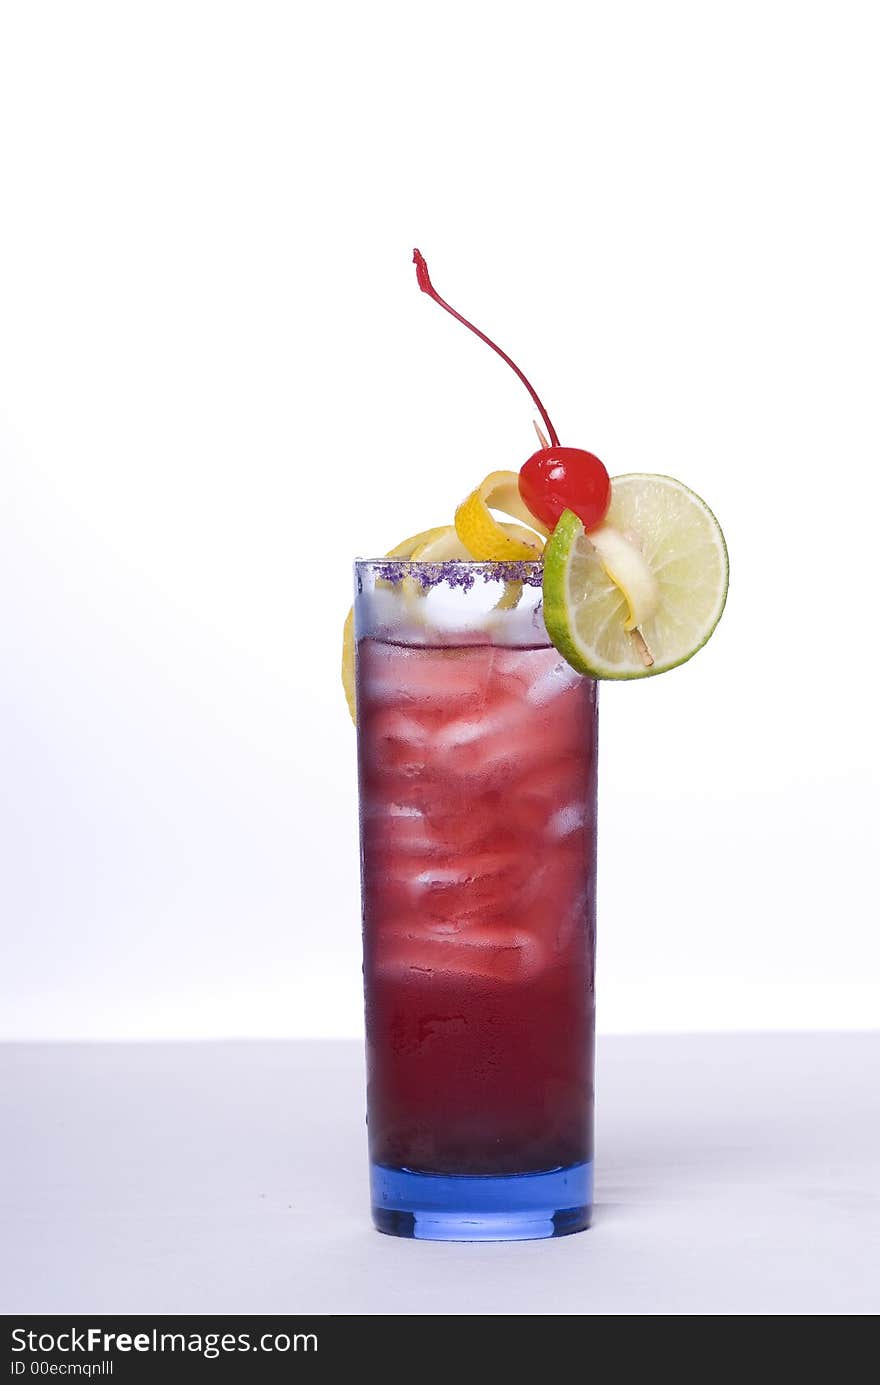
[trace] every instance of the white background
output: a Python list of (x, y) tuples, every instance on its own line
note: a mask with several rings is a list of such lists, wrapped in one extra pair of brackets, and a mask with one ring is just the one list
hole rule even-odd
[(599, 1024), (606, 1030), (864, 1027), (878, 1022), (880, 983), (875, 871), (876, 811), (878, 254), (876, 49), (870, 4), (493, 4), (44, 3), (30, 0), (0, 10), (0, 910), (0, 1032), (7, 1037), (357, 1034), (361, 1021), (353, 736), (338, 685), (338, 648), (354, 553), (379, 553), (411, 531), (450, 519), (454, 505), (489, 469), (518, 466), (533, 449), (529, 400), (499, 361), (418, 293), (409, 255), (420, 244), (440, 290), (509, 348), (538, 385), (565, 440), (597, 451), (611, 469), (676, 473), (705, 496), (723, 521), (733, 558), (729, 607), (713, 643), (687, 668), (645, 684), (603, 690)]

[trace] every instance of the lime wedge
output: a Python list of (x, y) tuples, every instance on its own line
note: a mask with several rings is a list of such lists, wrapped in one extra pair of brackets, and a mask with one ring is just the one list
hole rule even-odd
[[(575, 513), (565, 510), (544, 550), (544, 620), (551, 639), (570, 664), (583, 674), (600, 679), (629, 679), (660, 674), (686, 661), (708, 641), (723, 612), (728, 586), (728, 556), (723, 534), (712, 512), (697, 495), (675, 479), (661, 475), (634, 473), (613, 478), (611, 504), (594, 546)], [(656, 584), (650, 601), (632, 599), (634, 586), (643, 585), (646, 571)], [(633, 627), (633, 611), (641, 615), (639, 626)]]

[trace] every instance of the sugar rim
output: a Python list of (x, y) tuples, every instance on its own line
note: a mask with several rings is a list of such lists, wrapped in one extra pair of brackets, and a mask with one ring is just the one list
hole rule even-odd
[(396, 559), (356, 559), (355, 566), (359, 572), (367, 568), (380, 580), (396, 585), (409, 577), (426, 589), (444, 583), (453, 588), (470, 589), (478, 579), (487, 582), (518, 582), (528, 586), (541, 587), (543, 578), (543, 562), (539, 560), (493, 561), (454, 559), (438, 562)]

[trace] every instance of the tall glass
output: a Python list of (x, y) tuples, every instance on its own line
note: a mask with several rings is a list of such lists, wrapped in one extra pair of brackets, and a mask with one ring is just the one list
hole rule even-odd
[(369, 1137), (374, 1222), (382, 1232), (425, 1239), (498, 1240), (550, 1237), (585, 1229), (591, 1213), (596, 843), (597, 685), (575, 674), (550, 643), (541, 618), (541, 564), (413, 563), (357, 562), (355, 613)]

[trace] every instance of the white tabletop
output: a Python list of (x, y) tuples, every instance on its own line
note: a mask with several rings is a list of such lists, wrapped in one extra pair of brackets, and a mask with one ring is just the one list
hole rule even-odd
[(880, 1310), (880, 1115), (878, 1111), (880, 1035), (617, 1037), (599, 1043), (597, 1207), (593, 1230), (543, 1243), (455, 1245), (397, 1240), (373, 1232), (368, 1216), (361, 1048), (350, 1042), (154, 1044), (8, 1044), (0, 1046), (2, 1258), (0, 1309), (7, 1313), (200, 1313), (744, 1315), (864, 1315)]

